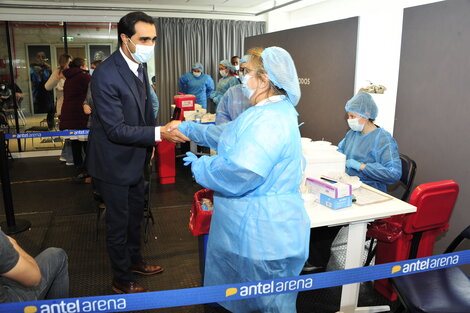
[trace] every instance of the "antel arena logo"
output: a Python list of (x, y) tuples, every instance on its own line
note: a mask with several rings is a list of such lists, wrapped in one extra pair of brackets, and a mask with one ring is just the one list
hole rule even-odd
[(393, 274), (400, 272), (403, 273), (410, 273), (440, 268), (448, 266), (457, 265), (459, 262), (459, 255), (451, 255), (449, 256), (445, 256), (433, 259), (428, 258), (421, 260), (417, 260), (413, 262), (407, 263), (402, 266), (398, 265), (393, 266), (391, 272)]
[(247, 286), (242, 286), (239, 290), (236, 288), (230, 288), (226, 289), (226, 297), (232, 296), (238, 294), (242, 297), (262, 295), (266, 295), (274, 293), (291, 292), (299, 290), (308, 289), (312, 288), (313, 284), (313, 278), (305, 278), (307, 279), (299, 278), (301, 279), (296, 279), (277, 282), (272, 281), (267, 283), (260, 283)]
[(107, 299), (88, 301), (82, 301), (78, 299), (70, 302), (62, 301), (59, 303), (49, 304), (45, 304), (38, 306), (26, 306), (24, 309), (24, 313), (71, 313), (94, 312), (102, 312), (120, 310), (124, 310), (127, 306), (125, 298), (119, 298), (117, 299)]

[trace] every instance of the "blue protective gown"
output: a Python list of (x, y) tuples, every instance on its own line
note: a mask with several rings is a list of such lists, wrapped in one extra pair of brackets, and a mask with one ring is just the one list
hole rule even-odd
[[(214, 208), (208, 242), (206, 260), (204, 285), (208, 286), (296, 276), (300, 273), (308, 254), (310, 224), (299, 189), (302, 178), (302, 156), (299, 130), (297, 124), (297, 113), (291, 103), (284, 98), (280, 101), (249, 108), (234, 121), (225, 124), (207, 126), (189, 122), (182, 123), (179, 128), (184, 134), (201, 145), (205, 145), (217, 150), (218, 154), (214, 156), (204, 156), (192, 163), (192, 171), (197, 182), (203, 186), (214, 190)], [(287, 293), (273, 296), (266, 296), (244, 300), (222, 302), (221, 305), (234, 313), (252, 312), (289, 313), (296, 312), (296, 293)]]
[(192, 94), (196, 96), (196, 103), (200, 104), (205, 110), (207, 107), (207, 99), (211, 93), (214, 89), (214, 82), (212, 78), (208, 75), (203, 73), (199, 77), (195, 77), (191, 72), (187, 72), (180, 77), (179, 82), (179, 89), (181, 93), (188, 94)]
[(238, 85), (231, 87), (224, 95), (219, 103), (217, 107), (216, 116), (216, 125), (229, 122), (236, 119), (240, 114), (251, 106), (250, 99), (244, 96), (243, 91), (243, 84), (238, 84)]
[(214, 102), (217, 106), (221, 100), (223, 96), (229, 88), (236, 85), (240, 83), (239, 79), (235, 76), (228, 76), (220, 79), (218, 82), (215, 90), (211, 92), (210, 97)]
[(398, 147), (396, 141), (387, 131), (382, 128), (378, 128), (364, 135), (359, 132), (350, 130), (342, 141), (338, 144), (338, 151), (345, 154), (347, 159), (353, 159), (367, 165), (361, 172), (351, 168), (346, 169), (347, 174), (354, 176), (358, 176), (364, 183), (382, 191), (387, 192), (386, 185), (396, 183), (400, 178), (402, 173), (401, 162), (398, 151)]

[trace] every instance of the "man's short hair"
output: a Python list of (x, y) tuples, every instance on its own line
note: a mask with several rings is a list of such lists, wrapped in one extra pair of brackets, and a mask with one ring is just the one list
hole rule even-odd
[(119, 47), (122, 43), (122, 40), (120, 34), (124, 33), (128, 38), (132, 37), (135, 33), (135, 24), (138, 22), (143, 22), (154, 25), (155, 23), (152, 17), (143, 12), (139, 11), (134, 11), (136, 12), (131, 12), (126, 15), (122, 17), (118, 23), (118, 37)]

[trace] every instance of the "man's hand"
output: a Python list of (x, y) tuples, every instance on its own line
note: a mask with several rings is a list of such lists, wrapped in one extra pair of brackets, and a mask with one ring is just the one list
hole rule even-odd
[(90, 115), (92, 112), (92, 111), (91, 107), (87, 104), (83, 104), (83, 110), (86, 115)]
[(171, 142), (174, 143), (183, 143), (187, 141), (190, 141), (190, 139), (181, 133), (177, 128), (178, 125), (181, 124), (181, 121), (171, 121), (171, 122), (164, 126), (160, 128), (160, 132), (161, 138)]

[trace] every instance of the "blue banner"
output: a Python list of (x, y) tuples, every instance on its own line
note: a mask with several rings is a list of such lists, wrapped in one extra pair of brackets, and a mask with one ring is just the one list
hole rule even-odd
[(89, 131), (90, 130), (69, 130), (65, 131), (61, 131), (39, 132), (35, 132), (21, 133), (5, 134), (5, 136), (7, 140), (16, 139), (33, 138), (52, 137), (58, 137), (79, 136), (88, 135)]
[(293, 277), (279, 279), (236, 284), (162, 291), (133, 294), (61, 299), (0, 304), (0, 313), (60, 313), (97, 312), (123, 312), (203, 304), (207, 303), (229, 301), (290, 292), (296, 292), (331, 287), (423, 272), (470, 263), (470, 249), (459, 252), (403, 261), (358, 268)]

